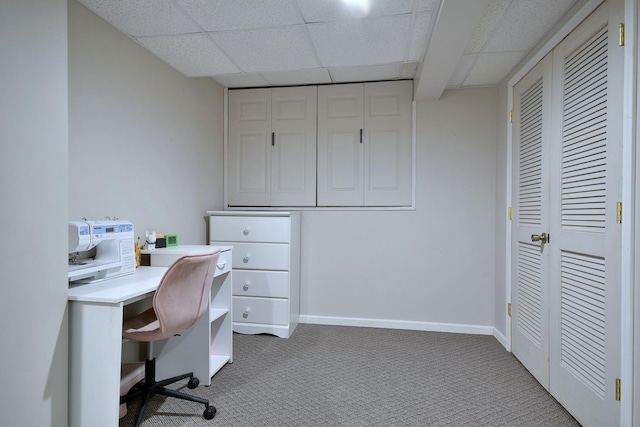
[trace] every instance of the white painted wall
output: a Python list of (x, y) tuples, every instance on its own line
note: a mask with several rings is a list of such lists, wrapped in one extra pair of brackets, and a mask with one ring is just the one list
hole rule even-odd
[[(446, 92), (439, 101), (420, 101), (417, 106), (417, 190), (415, 211), (305, 211), (303, 215), (303, 268), (301, 309), (304, 321), (355, 323), (374, 318), (378, 325), (491, 333), (495, 321), (496, 143), (497, 92), (496, 88)], [(74, 1), (69, 2), (70, 125), (69, 162), (69, 218), (115, 216), (132, 220), (139, 235), (148, 229), (179, 233), (182, 243), (205, 243), (206, 229), (202, 216), (205, 210), (222, 209), (222, 89), (210, 79), (186, 79)], [(177, 165), (162, 170), (170, 159)]]
[(67, 426), (67, 420), (67, 272), (66, 263), (67, 231), (67, 26), (66, 0), (3, 0), (0, 4), (0, 144), (0, 214), (3, 242), (0, 246), (0, 285), (2, 292), (0, 305), (0, 426)]
[(69, 0), (69, 219), (102, 219), (109, 215), (132, 221), (137, 234), (144, 240), (144, 232), (154, 230), (178, 235), (181, 244), (206, 244), (206, 225), (203, 218), (206, 210), (221, 209), (223, 201), (223, 88), (210, 78), (188, 79), (148, 52), (74, 0)]
[(302, 268), (301, 311), (303, 321), (322, 323), (358, 324), (425, 329), (485, 332), (491, 333), (494, 323), (496, 180), (496, 137), (497, 88), (446, 91), (439, 101), (422, 101), (417, 104), (417, 170), (415, 211), (304, 211), (302, 218)]

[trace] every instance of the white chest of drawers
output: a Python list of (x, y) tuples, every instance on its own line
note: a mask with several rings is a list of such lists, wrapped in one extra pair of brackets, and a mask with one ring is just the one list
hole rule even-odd
[(288, 339), (299, 322), (300, 267), (300, 212), (253, 212), (231, 211), (209, 211), (209, 236), (210, 244), (218, 246), (224, 245), (233, 246), (233, 270), (232, 309), (233, 331), (240, 333), (250, 334), (267, 333)]

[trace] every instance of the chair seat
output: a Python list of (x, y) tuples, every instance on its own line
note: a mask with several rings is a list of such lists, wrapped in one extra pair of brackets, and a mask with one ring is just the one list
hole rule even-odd
[(125, 321), (123, 325), (123, 337), (140, 341), (150, 341), (155, 340), (160, 328), (159, 321), (153, 308), (150, 308), (142, 313)]

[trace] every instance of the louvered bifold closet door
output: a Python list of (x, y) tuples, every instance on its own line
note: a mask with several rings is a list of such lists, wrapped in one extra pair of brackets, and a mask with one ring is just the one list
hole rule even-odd
[(551, 55), (549, 55), (521, 79), (514, 88), (513, 141), (514, 152), (513, 171), (513, 197), (514, 205), (512, 235), (512, 352), (545, 388), (549, 388), (549, 293), (548, 284), (549, 258), (547, 248), (538, 242), (531, 242), (531, 235), (548, 231), (548, 208), (549, 188), (548, 157), (550, 130), (549, 116), (550, 110), (551, 70)]
[[(609, 27), (609, 16), (616, 2), (608, 1), (554, 50), (554, 94), (552, 140), (550, 242), (549, 246), (551, 262), (550, 277), (551, 295), (550, 387), (552, 395), (570, 411), (583, 426), (619, 426), (620, 413), (619, 404), (615, 399), (616, 380), (620, 375), (620, 228), (616, 221), (616, 206), (620, 192), (620, 147), (621, 88), (615, 70), (621, 66), (621, 49), (617, 45), (614, 27)], [(612, 24), (620, 21), (611, 19)]]

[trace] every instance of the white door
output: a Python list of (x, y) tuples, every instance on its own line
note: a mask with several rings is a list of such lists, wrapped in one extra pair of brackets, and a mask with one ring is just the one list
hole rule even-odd
[(397, 82), (382, 82), (366, 83), (364, 87), (364, 133), (363, 137), (364, 159), (364, 206), (410, 206), (412, 202), (412, 164), (411, 105), (413, 89), (411, 80)]
[(550, 277), (551, 295), (550, 386), (552, 395), (584, 426), (614, 426), (620, 424), (620, 404), (616, 400), (616, 379), (620, 377), (621, 365), (620, 312), (621, 226), (617, 222), (617, 204), (621, 195), (622, 85), (622, 47), (618, 46), (618, 27), (623, 15), (623, 3), (617, 0), (608, 0), (559, 45), (554, 51), (553, 62), (554, 86), (551, 154)]
[(271, 206), (316, 206), (316, 133), (317, 87), (313, 86), (299, 87), (272, 88), (272, 99), (271, 182)]
[[(514, 87), (514, 173), (513, 272), (512, 283), (513, 309), (512, 328), (513, 352), (532, 373), (584, 427), (620, 425), (620, 405), (616, 398), (616, 386), (621, 370), (620, 334), (621, 324), (620, 306), (621, 226), (616, 222), (621, 192), (622, 82), (622, 48), (618, 46), (618, 28), (622, 15), (622, 1), (608, 0), (552, 51), (550, 75), (548, 57)], [(533, 245), (526, 239), (531, 232), (538, 241)], [(542, 95), (541, 105), (530, 103)], [(538, 237), (547, 232), (546, 242)], [(550, 94), (550, 110), (545, 97)]]
[(549, 232), (549, 154), (552, 71), (551, 53), (544, 58), (514, 87), (513, 142), (513, 176), (512, 261), (512, 352), (544, 387), (549, 391), (549, 248), (542, 238), (534, 242), (531, 236), (540, 236)]
[(363, 206), (363, 199), (364, 177), (363, 173), (364, 103), (363, 99), (364, 93), (363, 84), (324, 85), (318, 88), (318, 185), (317, 192), (318, 206)]
[(271, 142), (272, 138), (271, 123), (271, 89), (229, 90), (229, 111), (228, 172), (228, 204), (232, 206), (269, 206), (270, 202), (271, 182)]

